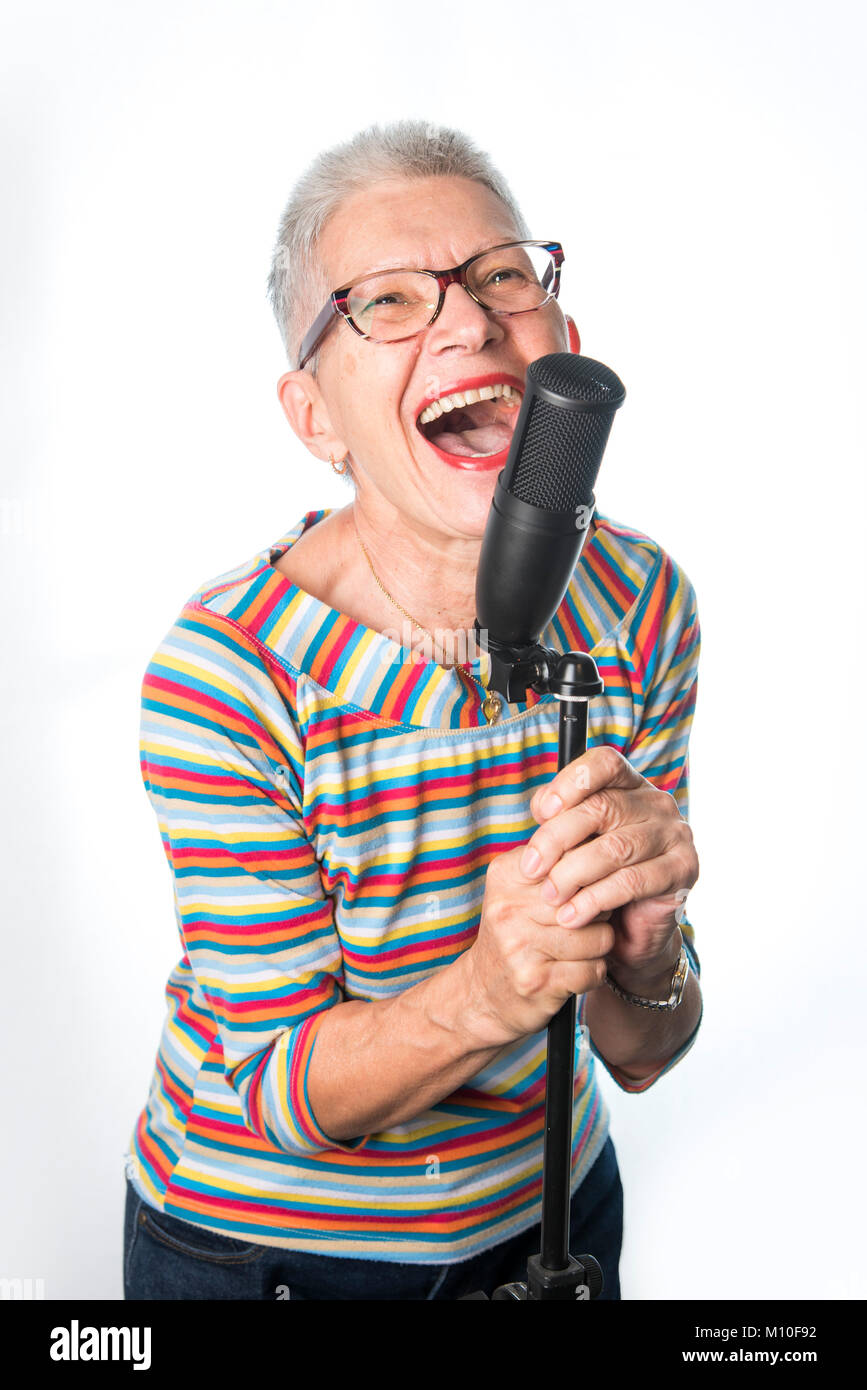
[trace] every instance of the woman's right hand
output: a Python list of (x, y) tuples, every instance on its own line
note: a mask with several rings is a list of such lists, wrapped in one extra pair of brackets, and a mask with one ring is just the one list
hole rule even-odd
[(520, 867), (525, 845), (495, 856), (488, 867), (480, 923), (476, 940), (460, 959), (468, 975), (467, 1024), (485, 1046), (501, 1046), (543, 1029), (571, 994), (583, 994), (602, 985), (606, 977), (606, 958), (616, 939), (608, 911), (587, 925), (571, 929), (556, 922), (557, 904), (549, 906), (542, 897), (542, 883), (527, 879)]

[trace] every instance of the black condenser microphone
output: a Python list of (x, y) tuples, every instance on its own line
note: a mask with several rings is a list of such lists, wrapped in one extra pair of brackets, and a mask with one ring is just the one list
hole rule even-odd
[[(622, 382), (609, 368), (587, 357), (559, 352), (533, 361), (527, 369), (525, 391), (505, 468), (499, 475), (481, 547), (476, 584), (476, 638), (490, 656), (489, 690), (501, 693), (509, 703), (525, 700), (528, 686), (559, 701), (558, 770), (586, 752), (589, 701), (605, 689), (591, 653), (572, 651), (558, 653), (540, 645), (538, 639), (558, 609), (577, 564), (595, 508), (594, 487), (614, 416), (626, 396)], [(598, 1296), (603, 1284), (602, 1268), (592, 1255), (569, 1255), (576, 998), (570, 996), (549, 1022), (542, 1193), (541, 1252), (528, 1260), (527, 1282), (501, 1286), (492, 1299), (560, 1299)]]
[[(615, 413), (625, 399), (625, 388), (613, 370), (590, 358), (566, 352), (547, 355), (532, 362), (527, 369), (525, 390), (507, 462), (498, 479), (482, 543), (476, 581), (476, 631), (479, 644), (493, 655), (497, 648), (530, 648), (553, 618), (563, 598), (579, 558), (595, 508), (594, 488)], [(512, 698), (496, 681), (499, 664), (493, 660), (491, 686)]]

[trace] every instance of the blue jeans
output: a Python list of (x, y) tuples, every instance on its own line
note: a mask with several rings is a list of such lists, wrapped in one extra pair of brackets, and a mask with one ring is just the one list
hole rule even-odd
[[(480, 1289), (490, 1296), (499, 1284), (526, 1280), (527, 1258), (540, 1250), (540, 1229), (538, 1225), (471, 1259), (452, 1265), (414, 1264), (310, 1254), (223, 1236), (150, 1207), (127, 1180), (124, 1243), (124, 1297), (128, 1300), (378, 1300), (453, 1300)], [(619, 1262), (622, 1234), (623, 1194), (614, 1146), (610, 1136), (572, 1200), (570, 1215), (570, 1253), (590, 1253), (601, 1263), (605, 1282), (601, 1299), (620, 1299)]]

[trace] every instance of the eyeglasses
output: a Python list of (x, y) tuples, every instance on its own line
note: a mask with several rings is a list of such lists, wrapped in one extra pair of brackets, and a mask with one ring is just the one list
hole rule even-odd
[(461, 284), (481, 307), (496, 314), (513, 315), (538, 309), (558, 295), (564, 252), (559, 242), (530, 240), (506, 243), (473, 255), (461, 265), (442, 271), (419, 270), (398, 268), (372, 274), (334, 291), (301, 343), (297, 370), (302, 369), (336, 321), (342, 317), (358, 335), (376, 343), (397, 342), (413, 336), (435, 321), (442, 308), (447, 288), (453, 283)]

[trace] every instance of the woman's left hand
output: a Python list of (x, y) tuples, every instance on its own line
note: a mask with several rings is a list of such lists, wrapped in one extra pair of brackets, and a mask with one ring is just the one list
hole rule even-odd
[[(533, 869), (521, 868), (529, 879), (539, 881), (543, 900), (558, 907), (557, 922), (578, 929), (608, 912), (615, 931), (615, 944), (607, 960), (618, 980), (652, 977), (671, 956), (672, 937), (681, 919), (685, 897), (698, 878), (699, 866), (690, 827), (681, 815), (673, 795), (655, 788), (612, 746), (592, 748), (559, 771), (550, 783), (534, 792), (529, 808), (540, 825), (525, 846), (539, 854), (541, 862)], [(552, 795), (560, 798), (560, 806), (547, 801)]]

